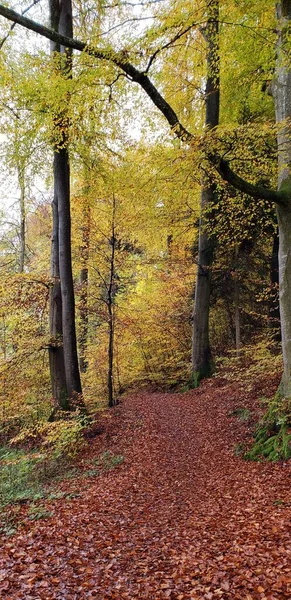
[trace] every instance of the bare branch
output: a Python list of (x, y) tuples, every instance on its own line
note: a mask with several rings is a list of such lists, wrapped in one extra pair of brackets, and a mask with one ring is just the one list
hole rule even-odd
[(148, 64), (146, 68), (145, 73), (149, 73), (148, 72), (152, 64), (159, 53), (164, 50), (170, 47), (177, 41), (187, 33), (194, 27), (197, 26), (197, 23), (194, 23), (190, 25), (185, 29), (177, 33), (170, 41), (163, 45), (154, 52), (150, 58)]
[(100, 36), (104, 36), (107, 35), (113, 31), (118, 29), (129, 23), (137, 22), (141, 21), (150, 20), (151, 20), (155, 17), (149, 16), (145, 16), (147, 17), (135, 17), (127, 19), (126, 20), (111, 27), (106, 31), (101, 33)]

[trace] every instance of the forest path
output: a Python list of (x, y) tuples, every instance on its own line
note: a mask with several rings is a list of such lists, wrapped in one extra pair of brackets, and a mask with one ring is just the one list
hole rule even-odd
[(80, 496), (73, 498), (46, 502), (47, 508), (54, 511), (52, 518), (34, 522), (26, 522), (15, 536), (6, 540), (0, 558), (0, 597), (9, 600), (50, 600), (117, 599), (228, 600), (278, 600), (291, 598), (291, 547), (290, 524), (291, 508), (290, 463), (275, 465), (245, 462), (234, 454), (234, 446), (245, 435), (239, 419), (231, 415), (233, 410), (252, 401), (247, 394), (237, 394), (233, 385), (214, 380), (186, 394), (132, 393), (107, 421), (106, 431), (92, 442), (86, 460), (92, 459), (107, 448), (115, 454), (123, 454), (125, 461), (116, 468), (95, 477), (82, 476), (76, 483)]

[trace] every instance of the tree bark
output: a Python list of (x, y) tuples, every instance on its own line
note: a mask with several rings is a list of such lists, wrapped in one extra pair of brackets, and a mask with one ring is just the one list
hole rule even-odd
[[(69, 405), (68, 392), (66, 382), (63, 341), (62, 310), (62, 301), (59, 262), (59, 226), (58, 203), (58, 189), (54, 178), (54, 196), (52, 204), (52, 234), (51, 257), (51, 274), (53, 282), (50, 292), (50, 300), (49, 304), (50, 310), (49, 322), (50, 326), (50, 339), (49, 356), (50, 372), (52, 392), (56, 407), (65, 410), (69, 410)], [(50, 0), (50, 20), (52, 29), (58, 30), (59, 25), (60, 9), (58, 0)], [(52, 54), (59, 51), (59, 45), (51, 41), (50, 48)]]
[(115, 217), (116, 205), (115, 198), (113, 195), (112, 223), (110, 244), (111, 246), (110, 267), (110, 271), (107, 302), (108, 316), (108, 327), (109, 331), (108, 344), (108, 375), (107, 379), (108, 383), (108, 403), (109, 407), (113, 407), (115, 404), (113, 377), (114, 353), (114, 290), (115, 268), (115, 250), (116, 246), (115, 229)]
[(273, 242), (271, 262), (271, 271), (270, 275), (271, 285), (270, 301), (269, 306), (269, 325), (273, 332), (274, 339), (281, 342), (280, 320), (279, 297), (278, 291), (279, 281), (279, 239), (278, 228), (274, 233), (273, 238)]
[(51, 259), (51, 272), (53, 283), (50, 292), (50, 315), (49, 319), (50, 327), (50, 334), (51, 340), (49, 350), (49, 358), (52, 393), (57, 407), (67, 411), (69, 407), (68, 395), (66, 383), (63, 346), (62, 309), (61, 289), (59, 267), (59, 237), (58, 200), (56, 193), (54, 193), (54, 197), (52, 205), (53, 227), (52, 236)]
[(239, 250), (239, 246), (240, 245), (236, 244), (235, 251), (235, 265), (234, 288), (234, 293), (235, 323), (235, 334), (236, 354), (238, 358), (240, 354), (241, 340), (240, 314), (240, 308), (239, 304), (240, 296), (240, 290), (238, 272)]
[(282, 392), (284, 397), (291, 398), (291, 254), (290, 250), (291, 230), (291, 143), (290, 130), (291, 108), (291, 74), (289, 42), (291, 19), (291, 0), (282, 0), (277, 6), (278, 34), (276, 72), (272, 86), (276, 115), (276, 121), (279, 126), (277, 137), (278, 143), (278, 191), (288, 192), (288, 201), (283, 205), (277, 205), (277, 211), (279, 234), (279, 290), (281, 325), (284, 371), (282, 381)]
[(83, 404), (81, 398), (82, 390), (78, 363), (77, 346), (75, 323), (75, 304), (71, 254), (71, 230), (70, 207), (70, 173), (68, 153), (67, 148), (64, 148), (54, 154), (54, 175), (55, 187), (58, 200), (59, 240), (59, 261), (61, 288), (62, 306), (63, 341), (64, 345), (64, 357), (66, 381), (69, 399), (74, 399), (77, 403)]
[(84, 220), (82, 228), (82, 242), (80, 250), (82, 265), (80, 275), (80, 310), (79, 308), (80, 320), (79, 347), (80, 371), (85, 373), (88, 365), (86, 357), (88, 330), (88, 264), (90, 240), (90, 227), (91, 213), (89, 204), (84, 206), (83, 216)]
[[(78, 361), (75, 322), (75, 305), (71, 253), (71, 228), (70, 205), (70, 172), (67, 129), (69, 125), (67, 115), (62, 112), (56, 117), (55, 124), (56, 132), (59, 127), (60, 139), (58, 148), (54, 153), (54, 190), (55, 228), (57, 230), (58, 250), (54, 258), (59, 270), (60, 292), (55, 308), (58, 313), (55, 317), (62, 329), (63, 353), (63, 358), (67, 397), (61, 404), (66, 404), (68, 408), (73, 409), (77, 405), (83, 407), (82, 390)], [(50, 0), (51, 26), (61, 34), (72, 37), (73, 33), (72, 20), (72, 9), (71, 0)], [(71, 51), (53, 42), (51, 46), (51, 52), (60, 52), (64, 57), (64, 61), (61, 66), (65, 78), (71, 76)], [(57, 375), (57, 371), (53, 371), (53, 378)]]
[[(205, 212), (215, 199), (215, 187), (204, 179), (202, 182), (199, 231), (198, 258), (194, 305), (193, 320), (192, 363), (193, 378), (197, 382), (202, 378), (210, 375), (212, 371), (212, 364), (209, 337), (209, 319), (211, 284), (211, 270), (214, 249), (213, 242), (209, 237), (205, 224)], [(217, 126), (219, 122), (219, 57), (218, 34), (219, 4), (218, 0), (213, 0), (209, 6), (209, 18), (204, 35), (208, 46), (207, 61), (207, 73), (205, 106), (206, 110), (205, 125), (208, 130)]]

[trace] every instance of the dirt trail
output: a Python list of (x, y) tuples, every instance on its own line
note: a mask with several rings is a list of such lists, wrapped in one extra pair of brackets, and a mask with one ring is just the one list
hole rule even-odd
[(127, 598), (184, 600), (188, 599), (223, 600), (278, 600), (291, 598), (291, 547), (290, 524), (291, 508), (290, 463), (273, 465), (246, 462), (234, 455), (234, 447), (244, 434), (238, 419), (229, 414), (247, 398), (235, 395), (234, 387), (222, 382), (204, 384), (200, 389), (186, 394), (133, 394), (124, 401), (108, 424), (107, 431), (93, 441), (88, 456), (92, 457), (107, 448), (116, 454), (124, 454), (124, 463), (115, 469), (94, 478), (84, 477), (78, 481), (80, 497), (46, 503), (55, 512), (50, 519), (25, 524), (14, 537), (6, 540), (0, 558), (0, 598), (33, 600), (118, 599)]

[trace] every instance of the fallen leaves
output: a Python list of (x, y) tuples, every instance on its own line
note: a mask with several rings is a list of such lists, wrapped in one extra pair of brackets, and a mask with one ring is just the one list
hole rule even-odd
[(26, 518), (22, 527), (12, 538), (4, 539), (0, 562), (0, 598), (18, 600), (83, 600), (90, 598), (128, 600), (286, 600), (291, 597), (290, 478), (290, 464), (276, 465), (245, 462), (233, 454), (233, 448), (239, 436), (244, 437), (243, 424), (229, 416), (243, 392), (231, 386), (214, 381), (186, 394), (132, 394), (104, 426), (104, 433), (92, 441), (87, 461), (106, 449), (125, 456), (125, 462), (112, 471), (105, 472), (93, 479), (85, 476), (80, 480), (60, 483), (61, 489), (68, 491), (75, 486), (81, 496), (69, 500), (65, 498), (46, 502), (48, 509), (53, 509), (53, 516), (45, 520), (32, 522)]

